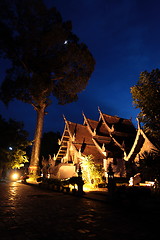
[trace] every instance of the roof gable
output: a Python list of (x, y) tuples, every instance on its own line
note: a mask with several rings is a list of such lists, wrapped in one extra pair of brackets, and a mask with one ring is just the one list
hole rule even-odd
[(109, 127), (110, 128), (114, 127), (114, 131), (126, 133), (135, 133), (136, 131), (136, 130), (131, 120), (130, 119), (126, 119), (115, 116), (112, 116), (102, 113), (103, 115), (103, 117), (106, 123)]
[(76, 124), (68, 121), (68, 125), (70, 133), (71, 133), (72, 137), (74, 137), (73, 143), (74, 142), (78, 143), (82, 143), (84, 142), (89, 144), (93, 144), (92, 140), (92, 136), (90, 132), (88, 131), (87, 126), (80, 124)]
[(96, 130), (97, 127), (99, 122), (98, 121), (92, 120), (88, 118), (87, 117), (87, 121), (90, 126), (90, 127), (93, 132), (95, 128)]

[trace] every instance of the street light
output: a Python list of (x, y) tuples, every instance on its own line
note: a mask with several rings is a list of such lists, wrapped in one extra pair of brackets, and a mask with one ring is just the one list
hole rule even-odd
[(13, 181), (17, 181), (19, 177), (19, 174), (17, 173), (13, 173), (11, 176), (11, 177)]

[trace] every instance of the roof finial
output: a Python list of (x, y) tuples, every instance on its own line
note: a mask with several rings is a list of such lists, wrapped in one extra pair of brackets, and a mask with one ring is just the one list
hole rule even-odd
[(138, 129), (141, 129), (140, 122), (139, 118), (138, 117), (136, 118), (138, 125)]
[(114, 124), (112, 124), (111, 128), (111, 132), (114, 132), (115, 131)]
[(105, 144), (103, 143), (101, 150), (102, 148), (102, 152), (105, 152), (106, 148), (105, 150)]
[(75, 138), (76, 136), (75, 131), (72, 138), (73, 143), (74, 141), (75, 143)]
[(94, 136), (96, 136), (96, 128), (94, 128), (93, 135)]
[(63, 113), (63, 118), (65, 122), (67, 121), (65, 115)]
[(59, 138), (58, 140), (58, 144), (60, 147), (61, 144), (61, 140)]
[(83, 111), (82, 110), (82, 114), (84, 119), (83, 125), (87, 124), (87, 120), (85, 115)]
[(83, 118), (85, 115), (83, 109), (82, 112)]
[(98, 110), (100, 115), (99, 116), (99, 122), (101, 119), (103, 114), (102, 113), (99, 106), (98, 105)]

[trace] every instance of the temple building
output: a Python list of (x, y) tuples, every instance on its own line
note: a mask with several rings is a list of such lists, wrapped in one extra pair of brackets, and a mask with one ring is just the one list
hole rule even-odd
[(157, 146), (151, 142), (144, 132), (142, 128), (141, 128), (138, 120), (138, 127), (136, 136), (133, 144), (131, 149), (129, 153), (124, 155), (124, 160), (126, 161), (135, 162), (135, 163), (139, 161), (140, 158), (143, 158), (143, 153), (145, 152), (158, 151), (158, 146)]
[[(63, 134), (61, 140), (59, 141), (60, 147), (55, 159), (59, 163), (73, 164), (77, 169), (82, 159), (87, 156), (92, 156), (95, 164), (99, 166), (103, 169), (104, 176), (107, 176), (107, 171), (109, 164), (111, 164), (115, 175), (115, 177), (125, 177), (126, 175), (125, 161), (127, 161), (134, 157), (136, 158), (139, 153), (141, 149), (143, 144), (139, 144), (138, 138), (141, 136), (136, 129), (131, 121), (132, 120), (121, 118), (116, 116), (112, 116), (102, 113), (99, 108), (99, 121), (92, 120), (86, 117), (84, 113), (83, 114), (84, 119), (83, 124), (75, 123), (68, 121), (64, 116), (65, 125)], [(146, 141), (142, 141), (143, 143)]]

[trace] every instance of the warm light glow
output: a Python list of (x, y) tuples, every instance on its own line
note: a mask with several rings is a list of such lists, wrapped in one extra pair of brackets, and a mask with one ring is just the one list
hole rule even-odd
[(103, 189), (95, 188), (96, 187), (92, 185), (94, 184), (84, 184), (83, 187), (84, 192), (98, 191), (106, 191), (106, 188)]
[(133, 177), (131, 177), (129, 181), (129, 186), (133, 186), (134, 185), (133, 182)]
[(145, 183), (139, 183), (140, 186), (146, 186), (153, 187), (155, 184), (155, 182), (151, 181), (145, 181)]
[(37, 166), (30, 166), (29, 169), (37, 169)]
[(74, 186), (70, 184), (69, 183), (69, 187), (72, 192), (72, 189), (74, 189), (78, 190), (78, 187), (76, 183)]
[(93, 188), (91, 185), (91, 184), (84, 184), (83, 188), (84, 192), (88, 192), (94, 189)]
[(13, 181), (14, 180), (18, 180), (19, 176), (17, 173), (14, 173), (12, 176)]
[[(97, 188), (98, 185), (101, 181), (102, 183), (102, 178), (101, 173), (98, 169), (96, 165), (94, 163), (93, 158), (90, 154), (89, 156), (87, 156), (82, 159), (81, 158), (81, 163), (82, 177), (86, 185), (87, 184), (89, 186), (89, 190), (91, 188)], [(88, 186), (87, 189), (88, 191)]]

